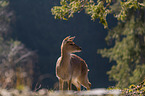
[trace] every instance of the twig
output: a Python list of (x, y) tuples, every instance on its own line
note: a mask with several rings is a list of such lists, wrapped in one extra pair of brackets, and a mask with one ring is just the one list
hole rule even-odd
[(81, 7), (80, 11), (77, 12), (80, 13), (84, 8), (84, 7), (86, 4), (88, 0), (86, 0), (84, 4), (83, 6), (82, 4), (82, 9)]

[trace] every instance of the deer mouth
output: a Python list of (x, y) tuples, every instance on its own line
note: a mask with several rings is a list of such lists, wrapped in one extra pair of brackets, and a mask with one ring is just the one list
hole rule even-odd
[(75, 52), (81, 52), (82, 50), (80, 47), (79, 49), (74, 51)]

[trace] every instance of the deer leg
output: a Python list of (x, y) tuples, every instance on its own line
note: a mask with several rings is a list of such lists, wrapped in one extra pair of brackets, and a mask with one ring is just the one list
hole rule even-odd
[(81, 86), (79, 82), (76, 81), (72, 83), (76, 86), (76, 87), (78, 91), (81, 91)]
[(71, 90), (71, 80), (72, 82), (71, 78), (68, 82), (68, 90)]
[(59, 79), (59, 90), (63, 90), (63, 85), (64, 81), (61, 79)]
[(88, 80), (88, 78), (79, 78), (79, 80), (80, 84), (84, 86), (87, 90), (90, 90), (91, 84)]
[(90, 87), (86, 89), (89, 90), (90, 90), (91, 84), (87, 79), (89, 86)]

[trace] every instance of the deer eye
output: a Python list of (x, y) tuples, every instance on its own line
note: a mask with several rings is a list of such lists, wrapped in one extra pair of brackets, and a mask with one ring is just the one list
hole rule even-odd
[(73, 45), (75, 44), (71, 44), (69, 45)]

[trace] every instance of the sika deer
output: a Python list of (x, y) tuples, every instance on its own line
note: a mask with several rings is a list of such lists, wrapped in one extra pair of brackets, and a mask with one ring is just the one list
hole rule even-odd
[(78, 56), (74, 54), (71, 54), (77, 52), (81, 52), (81, 48), (74, 43), (73, 40), (76, 37), (71, 37), (69, 36), (65, 38), (62, 43), (61, 48), (61, 57), (58, 58), (56, 65), (56, 75), (59, 80), (59, 90), (63, 90), (63, 83), (66, 82), (68, 83), (68, 90), (71, 90), (71, 83), (75, 85), (78, 91), (82, 90), (81, 89), (81, 85), (82, 85), (89, 90), (91, 86), (91, 84), (88, 79), (88, 67), (86, 63), (83, 59)]

